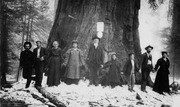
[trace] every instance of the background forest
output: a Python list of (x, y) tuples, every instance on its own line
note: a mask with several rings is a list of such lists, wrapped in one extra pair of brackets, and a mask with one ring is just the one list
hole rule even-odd
[[(3, 43), (2, 48), (3, 52), (2, 53), (4, 57), (2, 57), (3, 61), (2, 63), (3, 71), (10, 75), (16, 75), (18, 70), (19, 64), (19, 59), (20, 53), (23, 49), (23, 45), (22, 44), (26, 41), (30, 41), (35, 47), (35, 41), (39, 40), (42, 41), (43, 45), (46, 46), (49, 33), (53, 23), (53, 19), (54, 11), (50, 11), (49, 6), (49, 1), (45, 0), (5, 0), (3, 3), (3, 11), (2, 9), (3, 15), (3, 29), (2, 35), (5, 35), (1, 38)], [(15, 77), (17, 76), (13, 76), (11, 77)], [(34, 48), (33, 46), (32, 49)]]

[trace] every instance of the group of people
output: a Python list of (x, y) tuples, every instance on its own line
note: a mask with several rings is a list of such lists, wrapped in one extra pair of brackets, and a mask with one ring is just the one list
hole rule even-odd
[[(157, 71), (157, 75), (153, 86), (153, 90), (161, 94), (164, 92), (170, 93), (169, 86), (169, 78), (168, 80), (169, 71), (168, 69), (170, 64), (167, 56), (167, 52), (162, 52), (162, 58), (160, 58), (153, 69), (151, 50), (154, 48), (152, 46), (148, 46), (145, 48), (147, 52), (142, 55), (142, 59), (139, 64), (135, 59), (135, 53), (129, 53), (129, 58), (125, 64), (124, 68), (125, 69), (121, 70), (121, 65), (118, 60), (115, 52), (112, 53), (110, 61), (104, 63), (104, 49), (99, 45), (100, 39), (96, 36), (92, 38), (93, 43), (90, 45), (86, 60), (84, 59), (84, 55), (82, 50), (78, 48), (78, 41), (73, 39), (72, 44), (72, 48), (68, 49), (66, 53), (63, 56), (62, 51), (59, 47), (58, 41), (54, 41), (52, 45), (54, 46), (50, 49), (46, 49), (41, 46), (41, 41), (36, 41), (37, 47), (32, 51), (30, 50), (32, 46), (30, 42), (25, 42), (24, 45), (25, 50), (21, 52), (20, 59), (20, 67), (23, 68), (23, 78), (27, 79), (26, 88), (28, 88), (31, 82), (32, 78), (32, 74), (33, 68), (35, 71), (35, 87), (41, 87), (41, 84), (43, 76), (44, 68), (47, 68), (46, 72), (47, 78), (47, 86), (55, 86), (59, 85), (63, 77), (66, 84), (77, 84), (81, 77), (81, 73), (83, 68), (89, 71), (88, 79), (90, 80), (90, 84), (97, 85), (99, 84), (99, 71), (103, 69), (109, 68), (105, 76), (107, 85), (114, 87), (118, 85), (121, 86), (124, 82), (122, 75), (125, 75), (128, 86), (128, 90), (132, 92), (134, 85), (136, 81), (136, 73), (141, 71), (142, 76), (141, 85), (141, 90), (146, 93), (146, 85), (150, 84), (150, 72), (154, 72)], [(62, 73), (62, 68), (65, 68), (65, 73)]]

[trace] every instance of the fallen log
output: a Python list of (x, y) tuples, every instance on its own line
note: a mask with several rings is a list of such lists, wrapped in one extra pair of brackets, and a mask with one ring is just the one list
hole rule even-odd
[(58, 107), (66, 107), (66, 105), (57, 99), (57, 97), (48, 92), (43, 88), (41, 87), (37, 87), (37, 89), (44, 97), (48, 98), (50, 102), (51, 102)]

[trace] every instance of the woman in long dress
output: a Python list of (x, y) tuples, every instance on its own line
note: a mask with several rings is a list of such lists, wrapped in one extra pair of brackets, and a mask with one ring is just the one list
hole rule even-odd
[(68, 84), (77, 84), (80, 78), (80, 73), (82, 66), (86, 65), (85, 64), (83, 56), (83, 52), (79, 49), (78, 48), (78, 42), (77, 40), (73, 40), (72, 45), (73, 47), (71, 48), (67, 51), (65, 57), (66, 55), (65, 62), (64, 61), (63, 65), (66, 66), (65, 78), (66, 78), (65, 82)]
[(170, 63), (168, 58), (167, 57), (167, 52), (162, 52), (162, 58), (160, 58), (157, 62), (155, 66), (155, 71), (157, 71), (157, 73), (155, 81), (153, 88), (153, 91), (157, 92), (161, 94), (163, 94), (163, 92), (167, 92), (168, 93), (170, 92), (169, 85), (169, 69)]
[(123, 78), (121, 76), (122, 72), (121, 71), (121, 66), (116, 57), (116, 53), (113, 53), (111, 56), (111, 60), (106, 63), (105, 64), (103, 68), (104, 69), (109, 67), (109, 70), (106, 78), (107, 80), (106, 79), (107, 83), (106, 84), (111, 86), (113, 89), (114, 87), (120, 85), (118, 86), (122, 86), (123, 82)]
[(59, 43), (56, 41), (53, 42), (53, 47), (54, 48), (50, 49), (49, 54), (49, 59), (48, 68), (49, 68), (47, 76), (47, 85), (50, 86), (56, 86), (60, 84), (60, 79), (61, 75), (60, 77), (61, 68), (62, 60), (61, 49), (59, 47)]

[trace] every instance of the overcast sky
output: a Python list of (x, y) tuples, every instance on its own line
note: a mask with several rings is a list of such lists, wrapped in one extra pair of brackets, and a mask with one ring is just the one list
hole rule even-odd
[(153, 52), (152, 50), (153, 58), (153, 62), (156, 62), (159, 57), (161, 57), (161, 51), (165, 50), (165, 46), (166, 47), (162, 42), (162, 38), (159, 36), (161, 36), (159, 32), (165, 28), (169, 27), (171, 24), (172, 23), (168, 21), (167, 16), (168, 8), (168, 4), (169, 0), (165, 0), (165, 3), (159, 7), (156, 11), (153, 11), (153, 10), (149, 8), (149, 3), (148, 5), (147, 0), (141, 0), (141, 7), (139, 15), (140, 26), (139, 27), (140, 38), (141, 44), (142, 52), (145, 52), (144, 48), (148, 45), (152, 45), (154, 48)]

